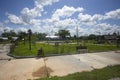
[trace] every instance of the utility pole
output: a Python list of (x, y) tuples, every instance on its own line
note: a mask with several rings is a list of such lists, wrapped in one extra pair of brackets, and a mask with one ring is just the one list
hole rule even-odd
[(31, 29), (28, 30), (29, 40), (29, 50), (31, 50), (31, 37), (32, 33)]
[(23, 33), (24, 39), (24, 44), (25, 46), (26, 37), (25, 39), (26, 33), (25, 32)]
[(78, 24), (76, 27), (76, 34), (77, 46), (78, 44)]

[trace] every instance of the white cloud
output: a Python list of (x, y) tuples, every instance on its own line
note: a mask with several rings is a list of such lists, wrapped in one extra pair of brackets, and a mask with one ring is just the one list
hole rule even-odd
[[(76, 34), (76, 28), (74, 27), (79, 26), (79, 33), (80, 37), (82, 35), (97, 34), (98, 34), (99, 31), (101, 34), (106, 34), (111, 33), (111, 34), (115, 32), (116, 31), (120, 31), (120, 27), (119, 29), (120, 26), (107, 24), (108, 23), (102, 23), (99, 21), (106, 20), (105, 17), (107, 16), (103, 15), (97, 14), (92, 15), (86, 14), (80, 12), (78, 16), (78, 19), (67, 18), (71, 16), (72, 16), (73, 13), (71, 12), (72, 13), (68, 13), (62, 8), (63, 9), (57, 9), (54, 14), (53, 14), (51, 19), (44, 20), (46, 21), (46, 25), (48, 22), (48, 26), (50, 23), (52, 26), (56, 26), (57, 28), (57, 30), (62, 29), (66, 29), (70, 30), (70, 31), (72, 35)], [(67, 16), (67, 17), (63, 19), (59, 19), (59, 17), (64, 17), (62, 16)], [(51, 27), (51, 29), (53, 28), (54, 30), (54, 27)], [(67, 13), (63, 13), (64, 12), (65, 12)], [(82, 27), (85, 26), (87, 27)], [(58, 11), (58, 15), (57, 13)]]
[(120, 9), (115, 9), (117, 10), (111, 11), (106, 13), (104, 17), (106, 19), (120, 19)]
[(71, 26), (75, 26), (75, 22), (74, 19), (68, 18), (69, 19), (59, 20), (59, 21), (54, 23), (54, 24), (56, 27), (60, 27), (61, 29), (66, 28)]
[(32, 9), (26, 8), (25, 8), (21, 11), (22, 15), (24, 15), (30, 18), (31, 19), (35, 18), (36, 17), (41, 16), (41, 11), (43, 11), (42, 8), (41, 8), (36, 7)]
[(58, 2), (60, 0), (35, 0), (35, 4), (37, 7), (41, 6), (52, 5), (52, 3)]
[(96, 23), (96, 19), (98, 18), (94, 16), (94, 17), (88, 14), (86, 14), (80, 13), (78, 16), (78, 17), (80, 24), (89, 26), (97, 24)]
[(92, 16), (92, 20), (95, 21), (99, 21), (104, 19), (104, 16), (99, 14), (96, 14)]
[[(23, 10), (21, 11), (21, 13), (23, 15), (24, 18), (29, 18), (27, 19), (28, 21), (29, 19), (33, 19), (37, 17), (40, 17), (42, 14), (41, 12), (44, 11), (44, 7), (48, 5), (52, 5), (52, 3), (58, 2), (59, 0), (35, 0), (35, 7), (33, 9), (30, 9), (26, 7), (26, 8), (23, 9)], [(25, 20), (26, 21), (26, 19)], [(24, 20), (24, 19), (23, 19)]]
[(44, 7), (48, 5), (52, 5), (54, 3), (60, 1), (58, 0), (35, 0), (35, 7), (31, 9), (27, 8), (28, 7), (22, 9), (24, 10), (21, 11), (21, 15), (19, 16), (15, 16), (17, 15), (7, 13), (9, 21), (14, 24), (26, 24), (30, 25), (32, 23), (33, 25), (36, 21), (38, 25), (38, 20), (35, 20), (35, 18), (39, 17), (43, 14), (40, 12), (44, 11)]
[(26, 32), (28, 31), (28, 29), (24, 27), (20, 27), (16, 29), (15, 32), (21, 32), (19, 31)]
[(14, 30), (12, 28), (5, 26), (1, 21), (0, 23), (0, 34), (4, 32), (4, 30), (11, 31), (9, 30)]
[(41, 20), (39, 19), (34, 19), (30, 20), (30, 25), (36, 26), (40, 26), (41, 24)]
[(120, 26), (116, 25), (112, 25), (107, 23), (102, 23), (95, 25), (99, 28), (97, 29), (99, 33), (100, 31), (100, 34), (113, 34), (115, 32), (120, 32)]
[(8, 18), (11, 23), (18, 24), (24, 24), (24, 22), (23, 22), (21, 17), (17, 17), (16, 15), (11, 14), (7, 14), (8, 16)]
[(59, 19), (61, 16), (63, 18), (72, 16), (75, 12), (82, 12), (84, 9), (80, 7), (76, 8), (67, 6), (65, 5), (62, 9), (58, 9), (53, 13), (52, 18)]
[(109, 19), (116, 19), (116, 20), (120, 19), (120, 9), (116, 9), (116, 10), (108, 12), (103, 15), (97, 14), (91, 15), (87, 14), (79, 13), (78, 18), (80, 21), (80, 23), (84, 25), (89, 25), (87, 26), (92, 25), (94, 25), (98, 22)]
[(88, 22), (92, 20), (92, 18), (91, 20), (92, 16), (87, 14), (80, 13), (78, 16), (79, 20), (82, 22)]
[(3, 23), (0, 22), (0, 34), (4, 31), (4, 27)]
[(21, 11), (22, 15), (26, 16), (27, 18), (32, 19), (38, 17), (40, 17), (42, 15), (41, 12), (44, 11), (44, 7), (48, 5), (52, 5), (54, 3), (60, 1), (58, 0), (35, 0), (35, 7), (32, 9), (26, 8), (28, 7), (25, 8)]
[[(33, 32), (42, 32), (49, 33), (56, 32), (60, 29), (66, 29), (70, 30), (70, 31), (72, 35), (76, 34), (76, 26), (80, 27), (79, 28), (79, 35), (87, 35), (95, 33), (95, 35), (97, 31), (101, 31), (101, 33), (112, 33), (116, 31), (120, 31), (120, 26), (116, 25), (112, 25), (105, 23), (100, 23), (103, 21), (107, 19), (120, 19), (120, 9), (119, 9), (112, 11), (106, 13), (102, 15), (100, 14), (96, 14), (92, 15), (83, 13), (84, 9), (81, 7), (79, 7), (77, 8), (64, 5), (61, 9), (58, 9), (52, 13), (51, 18), (45, 19), (39, 19), (42, 15), (47, 13), (48, 12), (44, 11), (44, 7), (48, 5), (52, 5), (52, 4), (57, 2), (60, 0), (35, 0), (35, 4), (34, 8), (31, 9), (26, 7), (27, 8), (23, 8), (23, 9), (20, 16), (15, 16), (17, 15), (7, 13), (8, 18), (10, 22), (14, 24), (27, 25), (27, 26), (29, 25)], [(27, 28), (23, 27), (19, 27), (15, 29), (17, 30), (16, 31), (22, 30), (20, 31), (27, 31)], [(77, 12), (79, 14), (77, 18), (75, 19), (73, 19), (73, 14)], [(3, 26), (2, 29), (0, 26), (0, 31), (3, 30)], [(8, 22), (8, 21), (6, 22), (7, 24)], [(84, 26), (86, 27), (83, 27)], [(91, 27), (92, 26), (94, 27)]]

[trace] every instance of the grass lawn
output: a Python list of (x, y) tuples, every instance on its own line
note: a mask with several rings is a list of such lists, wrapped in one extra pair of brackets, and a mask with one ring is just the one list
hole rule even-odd
[(116, 46), (117, 45), (108, 45), (104, 44), (102, 45), (87, 45), (89, 52), (100, 52), (109, 51), (120, 50), (120, 46), (118, 49)]
[(0, 44), (9, 44), (11, 42), (7, 40), (8, 41), (0, 41)]
[(96, 69), (90, 72), (84, 72), (71, 74), (63, 77), (53, 77), (49, 78), (37, 79), (40, 80), (107, 80), (113, 78), (120, 77), (120, 65), (115, 65), (117, 66), (112, 66), (106, 67), (102, 69)]
[[(53, 54), (75, 54), (76, 52), (76, 46), (78, 45), (74, 44), (68, 44), (60, 45), (57, 47), (54, 46), (56, 45), (51, 45), (43, 43), (37, 43), (34, 45), (32, 45), (32, 49), (30, 52), (29, 48), (29, 44), (27, 42), (25, 46), (23, 43), (19, 43), (19, 45), (15, 48), (14, 52), (12, 52), (13, 55), (22, 56), (33, 56), (37, 55), (38, 51), (38, 49), (43, 48), (45, 56), (46, 55), (47, 56)], [(92, 44), (94, 45), (89, 44), (85, 44), (88, 48), (89, 52), (98, 52), (107, 51), (116, 50), (120, 50), (120, 46), (118, 49), (115, 45), (108, 45), (104, 44), (100, 45), (96, 45)]]
[(12, 52), (13, 55), (22, 56), (28, 56), (33, 55), (37, 55), (39, 49), (42, 48), (43, 48), (45, 56), (46, 55), (55, 54), (59, 54), (68, 53), (69, 54), (77, 52), (76, 51), (76, 47), (75, 49), (76, 45), (71, 45), (73, 44), (67, 45), (68, 44), (60, 45), (57, 47), (54, 46), (56, 45), (50, 45), (43, 43), (38, 43), (34, 45), (32, 45), (32, 49), (30, 52), (29, 48), (29, 44), (28, 43), (25, 45), (21, 43), (19, 43), (19, 45), (15, 48), (14, 52)]

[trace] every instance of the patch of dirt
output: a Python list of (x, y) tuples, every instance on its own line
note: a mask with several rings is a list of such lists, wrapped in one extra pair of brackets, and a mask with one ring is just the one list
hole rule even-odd
[(33, 77), (48, 77), (51, 72), (53, 72), (53, 70), (51, 68), (43, 66), (43, 67), (40, 68), (36, 71), (32, 73)]
[(116, 51), (114, 52), (116, 53), (120, 53), (120, 50)]

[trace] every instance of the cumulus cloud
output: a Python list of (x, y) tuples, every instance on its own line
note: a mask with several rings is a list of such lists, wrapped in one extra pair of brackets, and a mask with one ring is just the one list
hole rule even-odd
[(96, 23), (96, 21), (97, 17), (95, 20), (95, 17), (91, 16), (92, 15), (80, 13), (78, 16), (78, 18), (81, 24), (90, 26), (91, 25), (95, 25)]
[(58, 0), (35, 0), (35, 7), (32, 9), (26, 8), (28, 7), (24, 8), (21, 12), (23, 16), (24, 15), (30, 19), (37, 18), (35, 17), (40, 17), (42, 15), (41, 12), (44, 11), (44, 7), (48, 5), (52, 5), (54, 3), (60, 1)]
[[(84, 9), (85, 8), (79, 7), (77, 7), (77, 8), (65, 5), (60, 9), (60, 8), (55, 10), (51, 16), (51, 18), (45, 19), (38, 19), (43, 16), (42, 15), (42, 14), (46, 14), (45, 10), (44, 12), (44, 7), (48, 5), (52, 5), (52, 4), (57, 2), (60, 0), (35, 0), (35, 4), (33, 8), (31, 9), (27, 7), (22, 9), (21, 13), (22, 14), (18, 16), (16, 15), (7, 13), (8, 18), (11, 23), (15, 24), (31, 26), (30, 28), (34, 31), (32, 32), (45, 32), (49, 33), (56, 32), (60, 29), (66, 29), (70, 30), (70, 31), (72, 35), (76, 34), (76, 26), (78, 26), (79, 34), (80, 35), (84, 35), (95, 34), (93, 33), (97, 34), (98, 31), (101, 31), (101, 33), (111, 33), (116, 31), (120, 31), (120, 26), (116, 25), (111, 25), (107, 23), (100, 23), (103, 21), (109, 19), (120, 19), (120, 9), (112, 10), (114, 11), (106, 12), (106, 13), (102, 15), (100, 14), (96, 14), (92, 15), (83, 13)], [(16, 31), (20, 31), (19, 30), (23, 31), (27, 31), (27, 28), (23, 27), (19, 28), (17, 28)], [(73, 16), (74, 14), (78, 17), (73, 18)], [(1, 28), (0, 26), (0, 30), (2, 30)], [(77, 14), (75, 14), (75, 13), (79, 13)], [(8, 22), (9, 21), (5, 22), (8, 23)], [(83, 27), (84, 26), (86, 27)]]
[(90, 15), (90, 14), (79, 13), (78, 17), (78, 21), (76, 21), (83, 25), (90, 26), (94, 26), (95, 25), (100, 21), (104, 19), (104, 16), (99, 14)]
[(9, 30), (14, 30), (12, 28), (5, 26), (1, 21), (0, 23), (0, 34), (4, 32), (4, 30), (11, 31)]
[(35, 4), (37, 7), (41, 6), (52, 5), (54, 3), (60, 1), (58, 0), (35, 0)]
[[(28, 21), (37, 17), (40, 17), (41, 16), (43, 11), (44, 11), (44, 7), (48, 5), (52, 5), (54, 3), (60, 1), (58, 0), (35, 0), (35, 7), (32, 9), (27, 8), (27, 7), (22, 10), (21, 13), (23, 15), (23, 19), (24, 21), (28, 20)], [(26, 18), (28, 19), (25, 19)]]
[(4, 31), (4, 27), (3, 23), (0, 22), (0, 34)]
[(72, 16), (75, 12), (82, 12), (84, 9), (80, 7), (76, 8), (67, 6), (65, 5), (62, 9), (58, 9), (53, 13), (52, 17), (56, 19), (59, 19), (60, 17), (65, 18), (63, 17), (68, 17)]
[(15, 32), (21, 32), (19, 31), (26, 32), (28, 31), (28, 29), (24, 27), (20, 27), (16, 29)]
[(39, 19), (32, 19), (30, 22), (31, 25), (36, 26), (40, 26), (41, 24), (41, 20)]
[(111, 11), (106, 13), (104, 17), (106, 19), (120, 19), (120, 9), (115, 9), (117, 10)]
[(7, 14), (8, 16), (8, 18), (11, 23), (18, 24), (24, 24), (24, 21), (23, 23), (22, 18), (12, 14)]
[(21, 15), (19, 16), (15, 16), (17, 15), (7, 13), (9, 21), (14, 24), (29, 24), (27, 25), (34, 24), (36, 21), (38, 25), (38, 20), (35, 20), (35, 18), (39, 17), (43, 14), (41, 14), (43, 10), (44, 12), (44, 7), (48, 5), (52, 5), (54, 3), (60, 1), (58, 0), (35, 0), (35, 7), (31, 9), (27, 8), (28, 7), (22, 9), (24, 10), (21, 11)]
[[(69, 13), (67, 13), (67, 12), (64, 8), (64, 7), (60, 9), (58, 9), (55, 11), (50, 19), (47, 19), (46, 25), (48, 23), (53, 25), (51, 26), (55, 26), (59, 29), (57, 30), (62, 29), (67, 29), (71, 31), (69, 32), (73, 35), (76, 34), (76, 26), (80, 27), (79, 28), (78, 31), (79, 29), (79, 33), (80, 37), (82, 35), (97, 34), (108, 34), (112, 33), (111, 34), (115, 32), (119, 32), (120, 30), (120, 26), (116, 25), (111, 25), (107, 23), (100, 23), (103, 21), (107, 19), (113, 19), (113, 17), (116, 19), (120, 19), (119, 18), (115, 18), (115, 17), (116, 16), (111, 16), (111, 18), (105, 18), (107, 13), (116, 12), (120, 12), (117, 10), (108, 12), (105, 14), (104, 15), (98, 14), (91, 15), (89, 14), (85, 14), (81, 12), (79, 12), (78, 18), (74, 19), (70, 17), (77, 11), (77, 9), (73, 10), (72, 8), (73, 14), (71, 11), (70, 13), (68, 8), (67, 10), (68, 10)], [(65, 17), (64, 19), (60, 19), (61, 17)], [(51, 27), (51, 29), (53, 28), (54, 30), (54, 27)], [(87, 26), (85, 27), (82, 26)], [(119, 13), (115, 13), (117, 14)]]
[(95, 21), (99, 21), (104, 19), (104, 16), (99, 14), (96, 14), (92, 16), (92, 20)]
[(42, 8), (41, 8), (36, 7), (32, 9), (26, 8), (24, 8), (21, 12), (21, 14), (25, 16), (30, 18), (31, 19), (35, 18), (36, 17), (41, 16), (41, 11), (43, 11)]
[(97, 14), (92, 15), (80, 13), (78, 16), (78, 18), (81, 22), (82, 24), (89, 25), (94, 25), (98, 22), (103, 20), (112, 19), (116, 19), (116, 20), (120, 19), (120, 9), (116, 9), (116, 10), (108, 12), (103, 15)]
[(75, 26), (76, 23), (75, 23), (74, 19), (68, 18), (69, 19), (59, 20), (59, 21), (54, 23), (55, 26), (60, 28), (63, 29), (64, 29), (71, 26)]
[(101, 33), (99, 34), (113, 34), (115, 32), (120, 32), (120, 26), (116, 25), (112, 25), (107, 23), (102, 23), (95, 25), (98, 27), (97, 30), (99, 32)]

